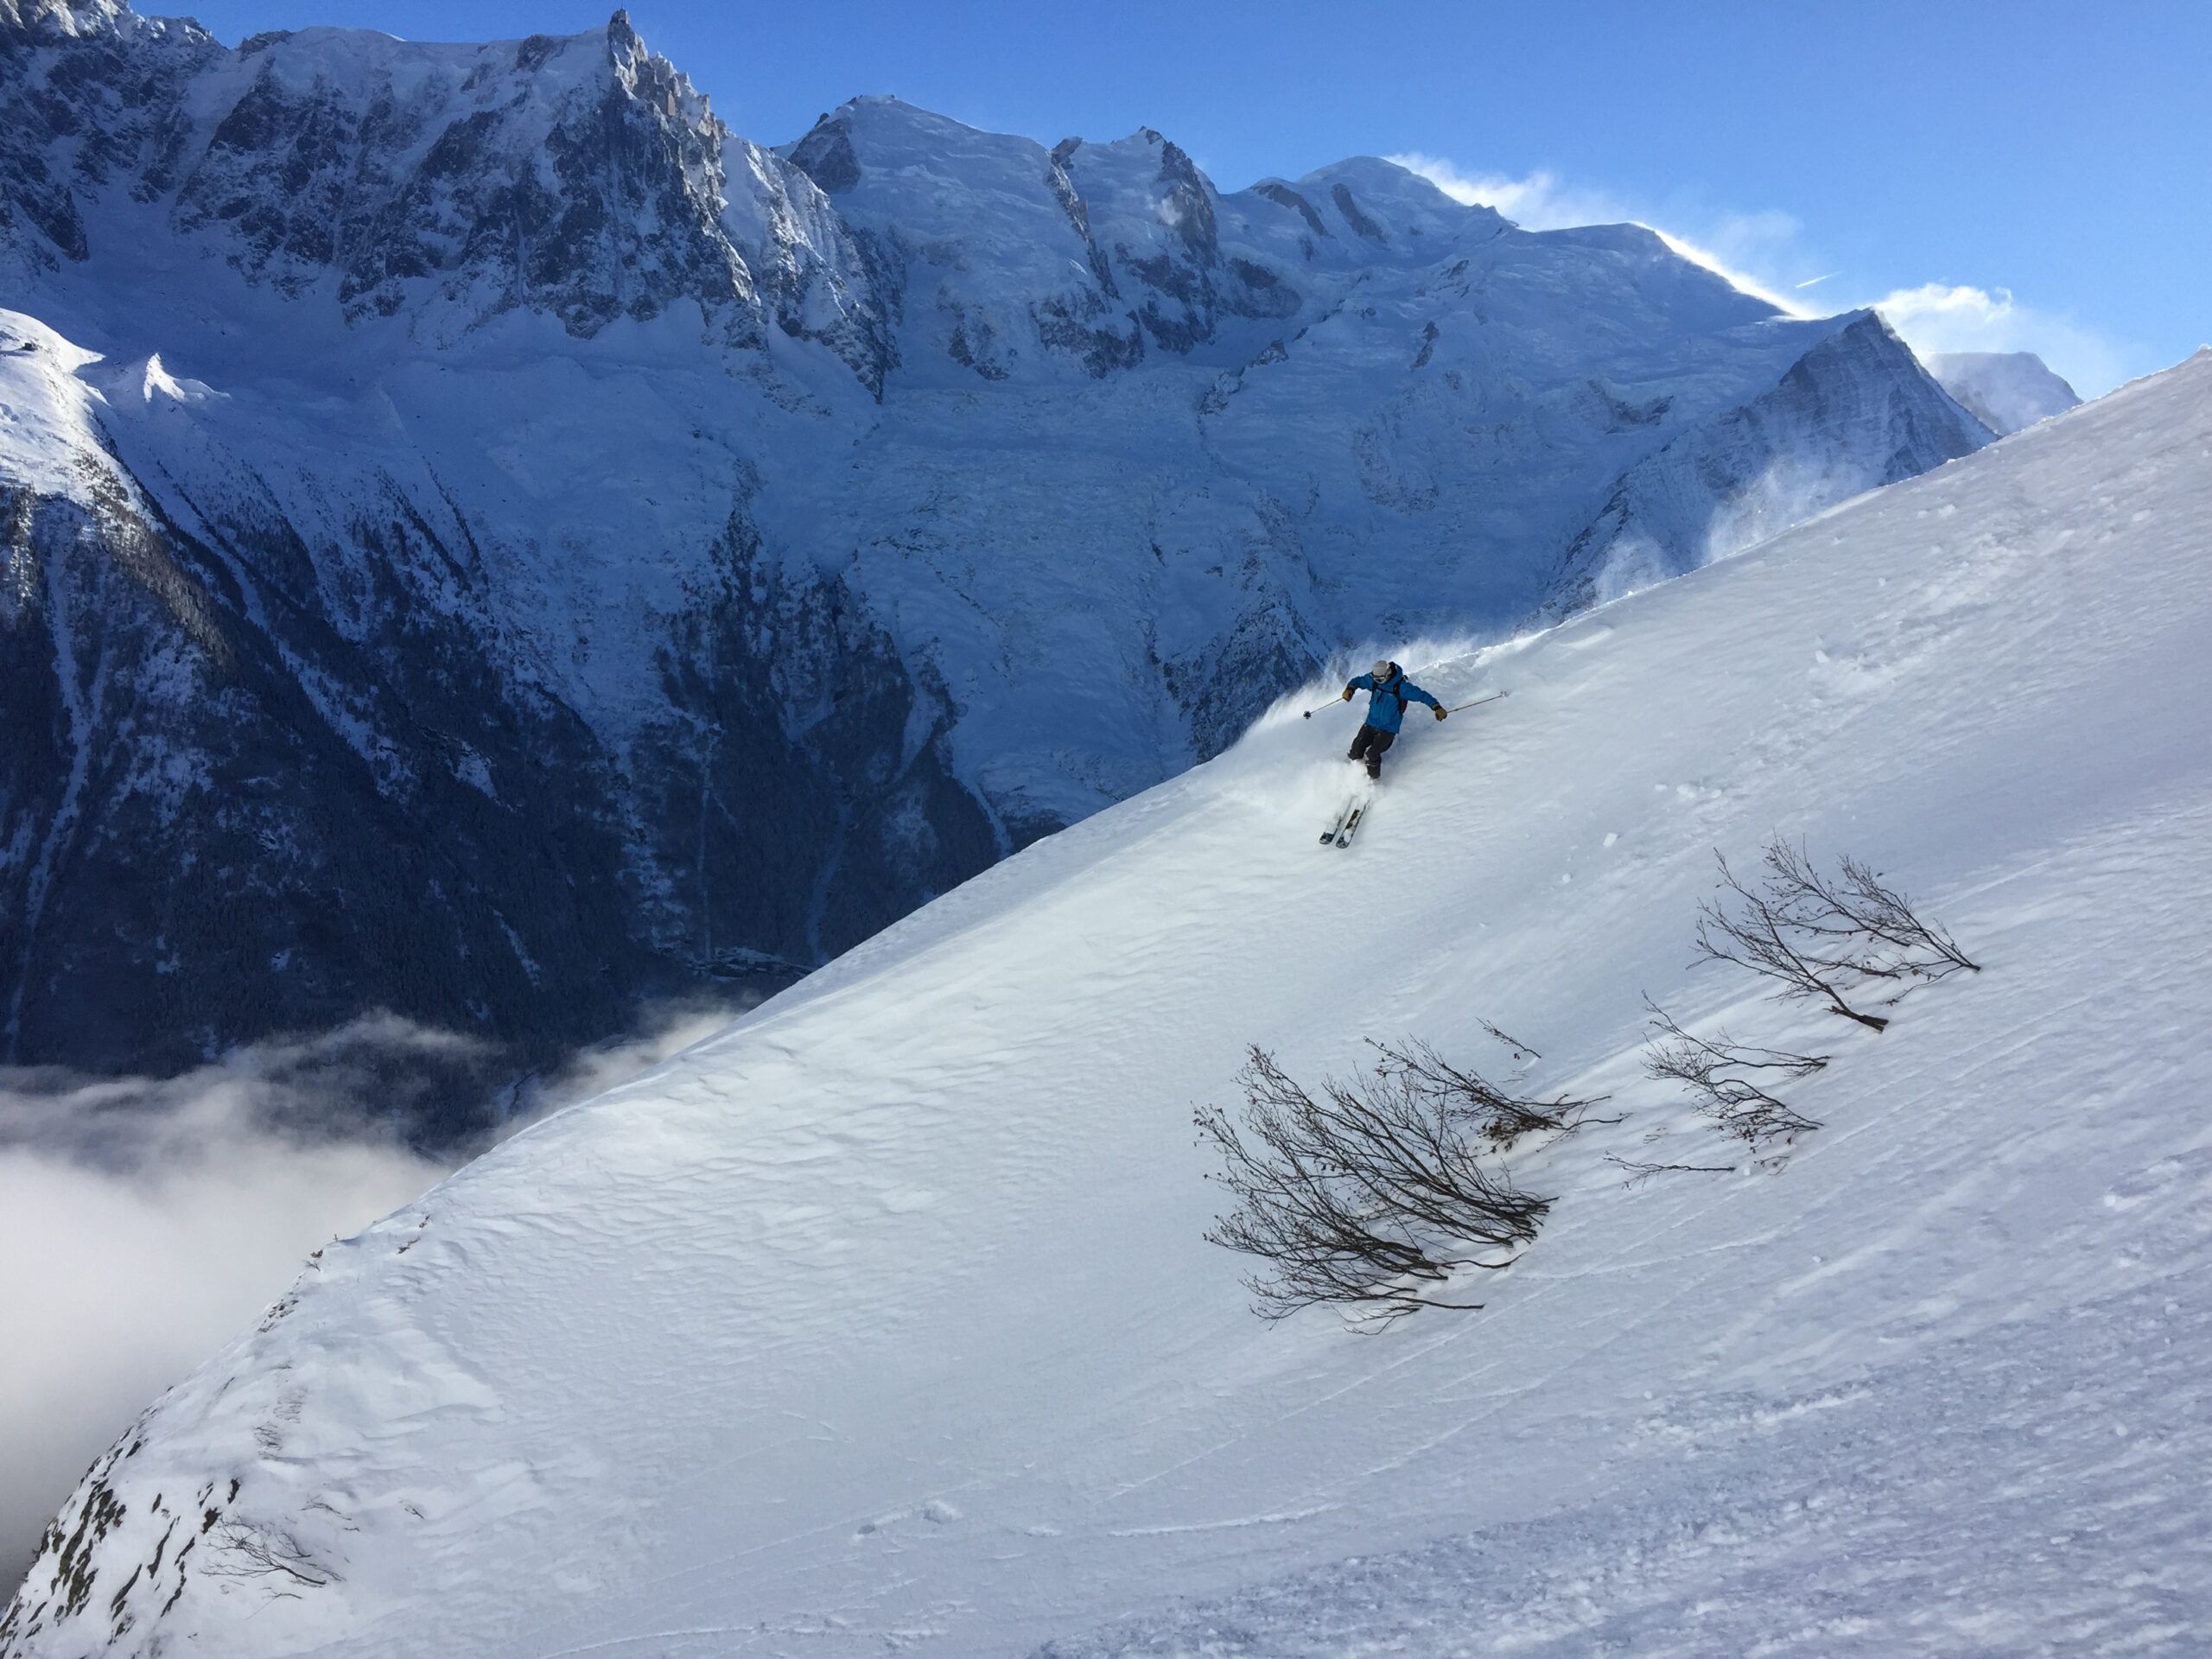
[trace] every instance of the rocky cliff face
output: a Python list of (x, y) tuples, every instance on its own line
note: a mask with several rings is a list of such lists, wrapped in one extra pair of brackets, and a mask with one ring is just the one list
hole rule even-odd
[(640, 996), (737, 977), (788, 977), (1039, 835), (1221, 749), (1259, 709), (1341, 651), (1427, 631), (1497, 628), (1706, 558), (1745, 532), (1949, 458), (1980, 435), (1908, 355), (1854, 319), (1788, 320), (1630, 226), (1531, 235), (1371, 159), (1224, 195), (1162, 134), (1043, 147), (875, 98), (849, 102), (781, 150), (739, 139), (621, 16), (586, 35), (442, 48), (323, 29), (223, 44), (104, 0), (0, 0), (0, 256), (16, 297), (0, 348), (0, 698), (19, 741), (0, 760), (0, 1058), (145, 1067), (381, 1004), (537, 1050), (611, 1029)]
[[(923, 707), (893, 649), (831, 576), (798, 584), (769, 565), (741, 506), (703, 549), (649, 659), (632, 662), (652, 708), (618, 746), (543, 683), (466, 518), (389, 475), (344, 509), (350, 545), (304, 540), (289, 508), (228, 454), (174, 454), (153, 465), (189, 521), (149, 493), (99, 438), (96, 410), (137, 450), (192, 436), (190, 405), (213, 395), (144, 365), (123, 379), (20, 316), (0, 327), (0, 386), (12, 412), (44, 406), (48, 472), (0, 485), (0, 698), (22, 738), (0, 758), (5, 1040), (22, 1056), (125, 1054), (138, 1066), (181, 1065), (245, 1033), (320, 1025), (373, 1006), (497, 1034), (527, 1060), (622, 1022), (637, 996), (766, 973), (772, 982), (876, 929), (995, 855), (988, 818), (944, 773), (941, 707)], [(802, 728), (785, 717), (792, 682), (822, 714)]]
[(423, 47), (368, 33), (321, 29), (260, 34), (228, 53), (191, 22), (143, 19), (123, 9), (48, 0), (8, 28), (0, 175), (8, 183), (8, 249), (21, 270), (92, 258), (84, 212), (118, 186), (134, 204), (156, 207), (165, 235), (228, 264), (244, 283), (334, 307), (346, 322), (407, 312), (416, 331), (435, 343), (518, 308), (555, 317), (570, 335), (589, 339), (619, 319), (650, 320), (687, 301), (704, 316), (709, 338), (733, 346), (757, 346), (767, 322), (830, 346), (864, 379), (880, 380), (880, 322), (849, 285), (854, 252), (805, 177), (728, 132), (686, 78), (645, 47), (620, 11), (603, 31), (461, 48)]

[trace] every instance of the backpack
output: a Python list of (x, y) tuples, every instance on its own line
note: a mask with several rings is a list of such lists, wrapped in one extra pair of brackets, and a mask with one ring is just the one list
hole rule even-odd
[(1399, 715), (1402, 721), (1410, 703), (1402, 690), (1407, 679), (1403, 671), (1393, 664), (1393, 672), (1388, 683), (1375, 686), (1376, 696), (1393, 697), (1400, 704)]

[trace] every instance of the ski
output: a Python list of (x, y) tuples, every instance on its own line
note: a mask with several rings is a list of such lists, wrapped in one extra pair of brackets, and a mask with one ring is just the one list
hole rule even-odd
[(1344, 830), (1346, 820), (1353, 814), (1357, 802), (1356, 798), (1348, 798), (1332, 822), (1320, 834), (1319, 844), (1326, 846), (1333, 843)]
[(1355, 804), (1338, 830), (1334, 838), (1334, 845), (1339, 849), (1349, 848), (1363, 820), (1366, 807), (1364, 803)]

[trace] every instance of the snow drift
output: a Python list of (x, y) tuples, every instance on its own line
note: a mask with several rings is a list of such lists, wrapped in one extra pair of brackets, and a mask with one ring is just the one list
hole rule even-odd
[[(2212, 877), (2212, 747), (2203, 741), (2212, 609), (2212, 354), (1686, 577), (1508, 646), (1414, 666), (1439, 690), (1510, 686), (1510, 700), (1408, 736), (1354, 850), (1317, 849), (1349, 715), (1275, 712), (1221, 758), (1013, 856), (638, 1082), (539, 1124), (373, 1229), (323, 1251), (260, 1326), (163, 1398), (87, 1476), (1, 1629), (10, 1659), (111, 1653), (840, 1654), (1548, 1652), (2197, 1651), (2211, 1638), (2212, 1146), (2201, 1016), (2212, 988), (2196, 910)], [(1522, 1160), (1520, 1178), (1559, 1196), (1551, 1224), (1472, 1315), (1424, 1313), (1376, 1338), (1320, 1313), (1266, 1327), (1246, 1313), (1235, 1261), (1199, 1242), (1212, 1206), (1189, 1122), (1257, 1041), (1301, 1076), (1354, 1064), (1362, 1036), (1411, 1033), (1473, 1058), (1487, 1019), (1535, 1047), (1535, 1080), (1609, 1093), (1620, 1120)], [(1908, 995), (1878, 1037), (1684, 964), (1716, 849), (1742, 861), (1775, 831), (1878, 862), (1973, 949), (1986, 972)], [(1826, 1125), (1778, 1169), (1623, 1182), (1606, 1154), (1697, 1165), (1740, 1162), (1635, 1065), (1645, 995), (1683, 1018), (1834, 1056), (1796, 1103)]]

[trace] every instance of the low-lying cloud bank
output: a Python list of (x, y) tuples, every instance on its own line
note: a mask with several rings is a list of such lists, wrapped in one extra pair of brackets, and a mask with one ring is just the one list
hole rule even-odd
[[(486, 1052), (469, 1039), (380, 1016), (310, 1039), (258, 1045), (175, 1079), (99, 1078), (44, 1069), (0, 1068), (0, 1601), (14, 1592), (47, 1523), (91, 1461), (161, 1392), (247, 1328), (291, 1281), (306, 1255), (414, 1199), (462, 1160), (415, 1151), (399, 1138), (422, 1095), (483, 1064)], [(666, 1011), (645, 1033), (582, 1052), (558, 1071), (502, 1087), (490, 1107), (504, 1132), (633, 1077), (726, 1024), (742, 1008), (694, 1006)]]

